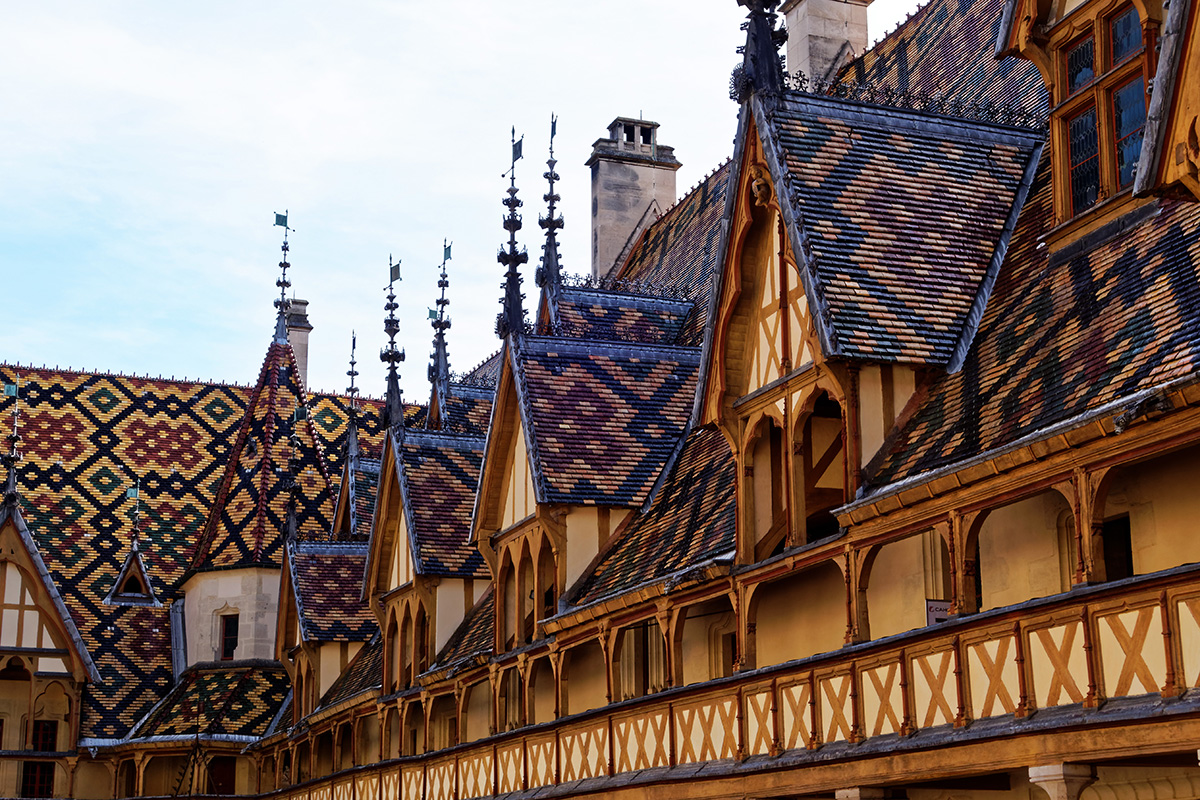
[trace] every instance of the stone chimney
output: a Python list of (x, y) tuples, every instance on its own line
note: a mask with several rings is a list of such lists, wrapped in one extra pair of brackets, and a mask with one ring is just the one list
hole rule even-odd
[(682, 166), (674, 157), (673, 148), (657, 144), (657, 123), (644, 120), (617, 117), (609, 126), (609, 137), (596, 140), (586, 165), (591, 168), (592, 206), (592, 274), (601, 278), (613, 272), (631, 240), (646, 226), (675, 202), (675, 172)]
[(307, 389), (307, 366), (309, 346), (309, 335), (313, 327), (308, 320), (307, 312), (308, 300), (292, 299), (288, 310), (287, 323), (288, 339), (291, 345), (295, 356), (302, 385)]
[(788, 34), (786, 56), (786, 68), (790, 75), (802, 70), (810, 79), (828, 79), (840, 68), (864, 52), (867, 45), (867, 8), (872, 0), (785, 0), (780, 8), (784, 13)]

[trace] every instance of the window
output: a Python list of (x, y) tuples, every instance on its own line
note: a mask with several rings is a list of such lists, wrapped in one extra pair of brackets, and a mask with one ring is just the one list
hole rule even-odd
[(221, 625), (220, 646), (220, 660), (232, 660), (238, 645), (239, 625), (239, 616), (234, 614), (220, 616)]
[(21, 787), (21, 797), (28, 798), (45, 798), (54, 796), (54, 764), (50, 762), (34, 762), (28, 761), (23, 763)]
[(1133, 567), (1130, 516), (1126, 514), (1103, 522), (1102, 531), (1103, 553), (1106, 580), (1111, 581), (1120, 580), (1131, 577), (1135, 574)]
[(58, 750), (57, 739), (58, 722), (51, 720), (35, 720), (33, 724), (32, 739), (32, 750), (40, 752), (53, 752)]
[(1059, 168), (1064, 190), (1061, 194), (1064, 220), (1080, 215), (1101, 201), (1132, 186), (1140, 153), (1146, 112), (1145, 81), (1145, 51), (1139, 14), (1133, 6), (1124, 6), (1111, 15), (1097, 18), (1087, 33), (1070, 41), (1060, 48), (1060, 78), (1057, 105), (1054, 112), (1058, 146), (1066, 153)]

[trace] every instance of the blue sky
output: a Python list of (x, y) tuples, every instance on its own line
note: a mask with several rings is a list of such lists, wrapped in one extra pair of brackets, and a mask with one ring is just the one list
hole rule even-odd
[[(737, 108), (726, 96), (745, 11), (732, 0), (662, 0), (629, 6), (568, 0), (466, 0), (452, 4), (384, 0), (182, 4), (140, 1), (7, 3), (0, 40), (0, 292), (3, 296), (0, 361), (239, 382), (254, 380), (271, 335), (281, 229), (272, 227), (274, 212), (290, 211), (294, 293), (311, 301), (310, 389), (343, 390), (351, 330), (359, 332), (360, 386), (373, 396), (382, 393), (382, 302), (389, 254), (402, 260), (401, 308), (405, 395), (423, 401), (431, 334), (425, 309), (433, 305), (443, 237), (454, 241), (450, 271), (451, 367), (465, 371), (499, 347), (493, 329), (502, 272), (494, 253), (507, 236), (500, 226), (511, 126), (526, 138), (517, 176), (527, 222), (519, 238), (531, 255), (525, 286), (530, 308), (537, 293), (530, 277), (540, 251), (546, 150), (550, 112), (557, 114), (564, 265), (570, 271), (589, 271), (589, 179), (584, 162), (614, 116), (640, 116), (660, 122), (659, 142), (675, 147), (680, 195), (731, 154)], [(876, 0), (869, 12), (873, 39), (916, 7), (912, 0)]]

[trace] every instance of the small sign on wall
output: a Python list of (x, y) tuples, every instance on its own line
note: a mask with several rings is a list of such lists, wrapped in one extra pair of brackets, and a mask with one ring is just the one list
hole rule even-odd
[(946, 600), (940, 600), (926, 599), (927, 625), (931, 625), (949, 620), (950, 615), (950, 601)]

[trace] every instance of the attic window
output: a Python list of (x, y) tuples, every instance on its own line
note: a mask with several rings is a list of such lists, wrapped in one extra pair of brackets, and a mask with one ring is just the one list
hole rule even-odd
[(635, 142), (635, 126), (631, 124), (624, 124), (623, 127), (625, 141), (631, 143)]
[(652, 128), (646, 126), (640, 127), (641, 139), (641, 143), (645, 145), (652, 145)]
[(135, 575), (129, 575), (117, 592), (122, 595), (131, 595), (146, 596), (148, 593), (145, 586), (139, 578)]

